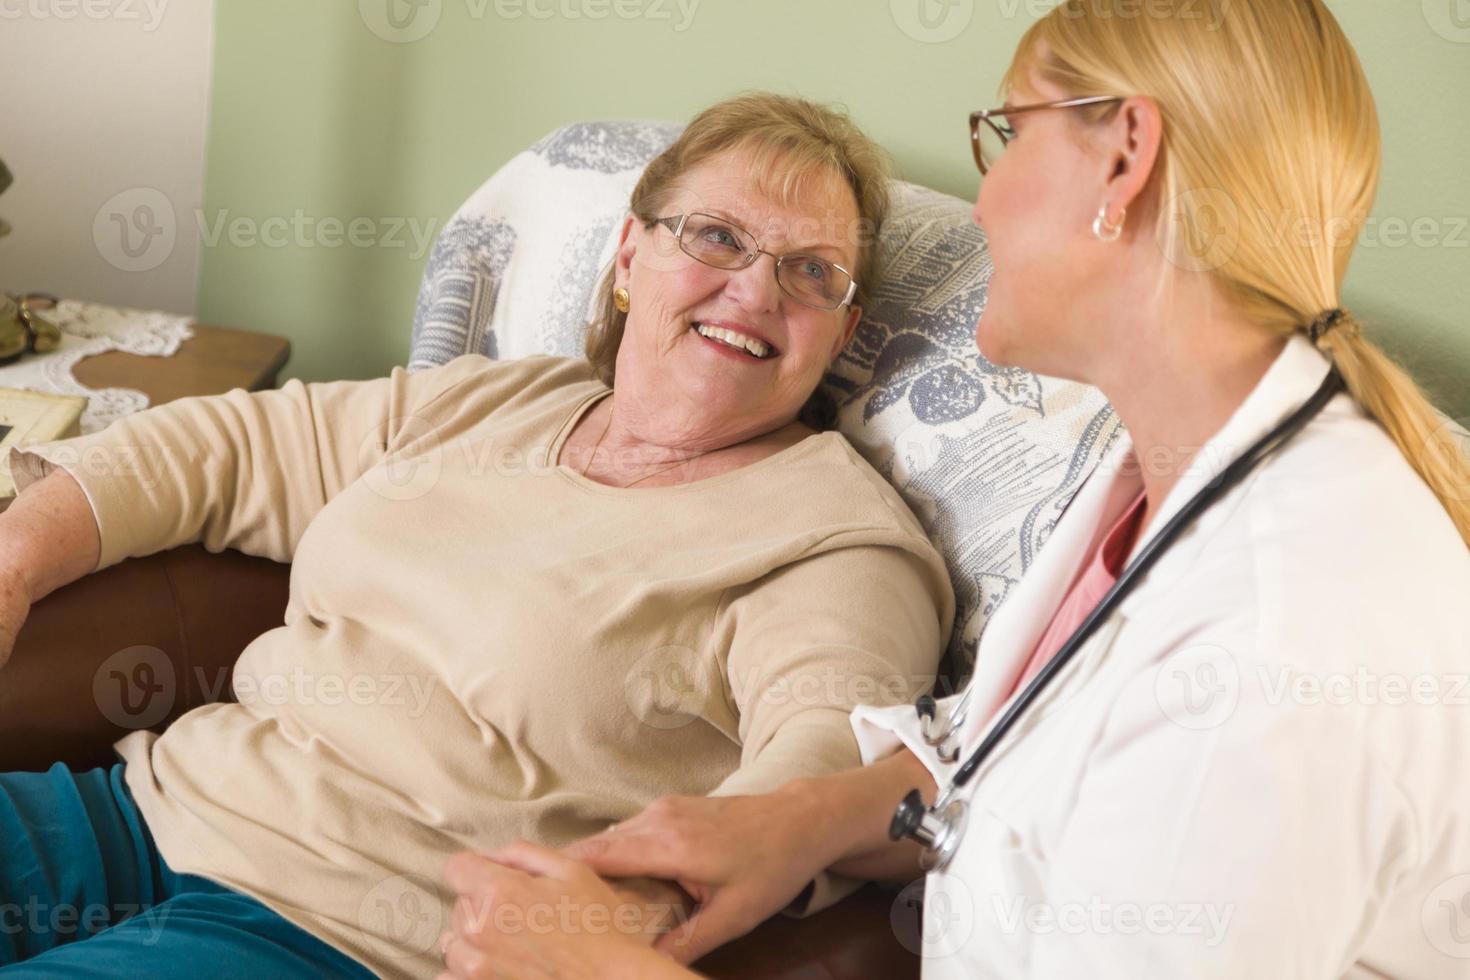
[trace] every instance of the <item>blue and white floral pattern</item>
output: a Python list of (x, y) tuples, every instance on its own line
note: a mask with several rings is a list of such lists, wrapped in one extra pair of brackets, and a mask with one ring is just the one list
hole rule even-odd
[(683, 127), (676, 123), (658, 122), (608, 124), (600, 122), (572, 123), (554, 131), (533, 145), (529, 151), (546, 159), (550, 164), (577, 170), (591, 170), (603, 173), (617, 173), (632, 170), (640, 171), (656, 155), (676, 138)]
[(507, 223), (484, 214), (457, 215), (442, 231), (432, 248), (417, 300), (411, 346), (410, 370), (443, 363), (462, 353), (476, 351), (497, 358), (496, 335), (490, 325), (498, 288), (515, 247), (516, 231)]

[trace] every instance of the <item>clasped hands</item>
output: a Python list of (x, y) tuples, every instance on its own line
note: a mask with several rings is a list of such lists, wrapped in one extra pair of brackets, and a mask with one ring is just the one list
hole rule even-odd
[(451, 928), (439, 941), (447, 971), (439, 976), (461, 980), (693, 977), (684, 965), (748, 931), (795, 899), (827, 862), (817, 821), (807, 821), (799, 795), (781, 793), (746, 797), (666, 797), (635, 817), (559, 851), (522, 841), (482, 853), (461, 852), (445, 863), (445, 880), (457, 895)]

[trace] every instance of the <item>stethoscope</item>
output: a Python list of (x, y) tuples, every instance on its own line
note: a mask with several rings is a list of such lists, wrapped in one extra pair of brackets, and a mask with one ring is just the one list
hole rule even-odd
[[(953, 857), (966, 831), (968, 808), (958, 795), (1035, 700), (1187, 527), (1316, 416), (1345, 385), (1334, 367), (1314, 395), (1291, 415), (1244, 452), (1183, 506), (1128, 566), (1101, 601), (993, 725), (932, 806), (926, 806), (918, 789), (912, 790), (897, 807), (888, 831), (891, 840), (912, 839), (924, 846), (923, 864), (926, 869), (942, 871)], [(936, 701), (927, 694), (915, 703), (922, 738), (947, 765), (959, 760), (958, 733), (971, 706), (972, 683), (941, 722)]]

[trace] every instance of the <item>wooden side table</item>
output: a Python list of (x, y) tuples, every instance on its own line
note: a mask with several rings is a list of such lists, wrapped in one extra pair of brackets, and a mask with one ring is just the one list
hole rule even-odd
[(145, 356), (112, 350), (82, 359), (71, 370), (76, 379), (89, 387), (123, 387), (145, 392), (152, 406), (188, 396), (220, 394), (238, 387), (252, 392), (276, 387), (277, 375), (290, 357), (290, 341), (283, 337), (228, 328), (193, 324), (194, 336), (183, 342), (175, 354), (168, 357)]

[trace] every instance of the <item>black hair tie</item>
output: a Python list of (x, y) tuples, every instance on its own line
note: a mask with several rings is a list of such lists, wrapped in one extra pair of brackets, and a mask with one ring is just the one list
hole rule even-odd
[(1309, 338), (1314, 343), (1349, 315), (1340, 307), (1322, 312), (1308, 327)]

